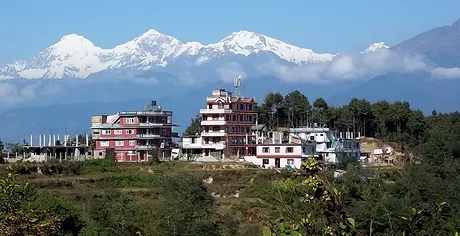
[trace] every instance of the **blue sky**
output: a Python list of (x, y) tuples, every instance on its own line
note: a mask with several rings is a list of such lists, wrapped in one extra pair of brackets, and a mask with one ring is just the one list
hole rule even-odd
[(175, 37), (182, 41), (199, 41), (203, 43), (210, 43), (218, 41), (232, 32), (242, 29), (258, 32), (298, 46), (310, 48), (318, 52), (343, 52), (360, 51), (373, 42), (384, 41), (390, 45), (394, 45), (419, 33), (438, 26), (450, 24), (460, 17), (460, 0), (392, 0), (382, 1), (356, 0), (348, 1), (338, 0), (334, 1), (328, 0), (317, 1), (299, 0), (280, 1), (270, 0), (235, 0), (231, 1), (201, 0), (164, 1), (144, 0), (133, 1), (109, 0), (49, 0), (45, 1), (3, 0), (0, 9), (0, 64), (19, 59), (26, 59), (56, 42), (65, 34), (76, 33), (84, 36), (98, 46), (105, 48), (126, 42), (152, 28)]

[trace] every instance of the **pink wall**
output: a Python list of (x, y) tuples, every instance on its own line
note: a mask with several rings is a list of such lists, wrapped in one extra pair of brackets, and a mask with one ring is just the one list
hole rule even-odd
[(128, 151), (116, 151), (116, 159), (119, 161), (123, 161), (127, 162), (132, 161), (138, 161), (137, 153), (135, 153), (131, 156), (131, 160), (130, 157), (128, 154)]
[[(97, 140), (96, 143), (96, 149), (100, 149), (113, 148), (132, 148), (134, 149), (137, 144), (137, 140)], [(115, 143), (117, 141), (124, 141), (124, 145), (122, 146), (116, 146)], [(101, 146), (101, 142), (109, 142), (109, 146)], [(134, 141), (134, 145), (130, 146), (129, 143), (129, 141)]]
[[(284, 158), (301, 157), (302, 153), (302, 147), (299, 145), (278, 145), (280, 146), (272, 145), (258, 145), (256, 148), (256, 156), (262, 158), (276, 157), (277, 158)], [(268, 148), (268, 152), (264, 152), (264, 148)], [(292, 152), (288, 152), (288, 148), (292, 148)], [(279, 150), (279, 152), (276, 151)]]
[[(139, 121), (137, 117), (121, 117), (120, 120), (120, 125), (123, 126), (137, 126), (139, 125)], [(133, 118), (134, 119), (134, 123), (128, 123), (125, 121), (129, 118)]]
[[(104, 129), (102, 129), (101, 129), (99, 137), (129, 137), (136, 136), (138, 132), (136, 128), (132, 128), (134, 129), (105, 129), (106, 130), (110, 130), (110, 134), (104, 134), (102, 130)], [(117, 134), (116, 135), (115, 130), (120, 130), (121, 132), (121, 134)], [(131, 130), (132, 133), (131, 134), (127, 134), (127, 130)]]

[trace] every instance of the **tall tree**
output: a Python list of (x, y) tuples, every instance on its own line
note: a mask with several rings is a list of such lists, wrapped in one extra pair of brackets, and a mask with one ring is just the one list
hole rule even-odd
[(366, 129), (370, 124), (372, 121), (372, 105), (367, 100), (363, 99), (360, 99), (354, 98), (350, 101), (349, 106), (350, 108), (353, 113), (353, 120), (354, 130), (357, 131), (366, 136)]
[(289, 93), (285, 96), (283, 104), (283, 108), (288, 116), (290, 126), (298, 127), (300, 126), (307, 125), (309, 121), (308, 115), (311, 110), (310, 104), (307, 97), (299, 91), (295, 89), (295, 91)]
[(322, 124), (327, 124), (328, 122), (328, 105), (326, 101), (321, 97), (319, 98), (317, 98), (313, 103), (313, 109), (312, 111), (313, 121)]
[(388, 134), (389, 130), (388, 126), (390, 118), (389, 119), (390, 113), (390, 103), (386, 101), (382, 100), (377, 102), (373, 104), (372, 109), (374, 114), (376, 118), (376, 124), (377, 130), (376, 137), (381, 138), (388, 138)]
[(195, 135), (200, 134), (201, 130), (201, 124), (202, 118), (199, 114), (195, 116), (195, 117), (191, 119), (191, 123), (186, 129), (184, 132), (184, 135)]
[(265, 124), (266, 123), (270, 129), (274, 129), (278, 127), (279, 127), (280, 119), (280, 114), (282, 113), (281, 108), (283, 100), (283, 96), (279, 93), (275, 93), (269, 92), (266, 96), (263, 103), (260, 108), (260, 114), (263, 118)]

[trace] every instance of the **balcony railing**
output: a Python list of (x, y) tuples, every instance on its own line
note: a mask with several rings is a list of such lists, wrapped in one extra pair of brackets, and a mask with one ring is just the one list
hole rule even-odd
[(202, 148), (206, 148), (204, 149), (208, 148), (212, 149), (221, 150), (225, 148), (225, 144), (221, 143), (208, 143), (206, 144), (202, 144)]
[(232, 110), (228, 109), (220, 108), (216, 109), (200, 109), (200, 113), (203, 114), (228, 114), (232, 113)]
[(201, 132), (201, 135), (203, 136), (214, 137), (218, 137), (225, 136), (228, 134), (224, 131), (214, 131), (210, 130), (207, 132), (205, 131)]
[(142, 127), (146, 127), (157, 126), (161, 126), (171, 124), (169, 123), (139, 123), (139, 126)]
[(224, 120), (202, 120), (201, 123), (201, 125), (225, 125), (228, 123)]
[(142, 138), (158, 138), (162, 136), (159, 134), (138, 134), (137, 137)]

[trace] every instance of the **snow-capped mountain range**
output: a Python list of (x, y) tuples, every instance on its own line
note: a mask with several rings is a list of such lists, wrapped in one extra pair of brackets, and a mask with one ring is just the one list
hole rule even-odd
[[(92, 74), (109, 69), (125, 69), (146, 70), (156, 67), (166, 67), (172, 62), (185, 58), (190, 62), (189, 66), (199, 66), (220, 57), (233, 54), (247, 56), (262, 53), (271, 53), (288, 63), (300, 64), (325, 62), (333, 60), (338, 54), (324, 53), (315, 53), (312, 49), (301, 48), (264, 35), (246, 31), (235, 32), (216, 43), (204, 45), (198, 42), (190, 42), (184, 43), (173, 37), (152, 29), (130, 41), (110, 49), (104, 49), (96, 46), (89, 40), (82, 36), (75, 34), (70, 34), (62, 37), (60, 41), (41, 52), (29, 60), (16, 61), (0, 67), (0, 79), (24, 78), (28, 79), (51, 78), (55, 79), (68, 77), (79, 78), (85, 78)], [(389, 48), (382, 42), (373, 44), (363, 52), (370, 52), (383, 48)]]
[(368, 48), (363, 51), (362, 53), (372, 52), (382, 49), (387, 49), (391, 48), (384, 43), (386, 42), (379, 42), (371, 44)]

